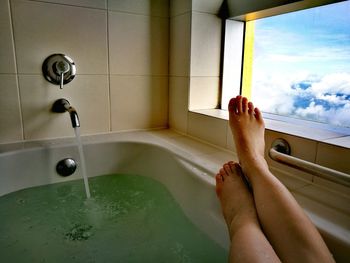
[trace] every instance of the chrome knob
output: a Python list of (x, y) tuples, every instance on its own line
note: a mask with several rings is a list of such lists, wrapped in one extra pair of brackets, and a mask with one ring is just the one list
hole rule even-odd
[(76, 74), (76, 67), (74, 61), (69, 57), (63, 54), (53, 54), (46, 58), (43, 64), (42, 68), (43, 74), (46, 80), (47, 80), (51, 83), (58, 85), (60, 85), (61, 90), (62, 89), (64, 84), (71, 82), (74, 78)]
[(57, 73), (60, 75), (60, 89), (62, 89), (63, 88), (64, 74), (68, 72), (70, 68), (70, 66), (67, 62), (62, 60), (63, 61), (60, 61), (55, 64)]
[(77, 165), (74, 159), (70, 158), (65, 158), (57, 163), (56, 168), (56, 172), (60, 175), (65, 177), (70, 175), (74, 173), (77, 167)]

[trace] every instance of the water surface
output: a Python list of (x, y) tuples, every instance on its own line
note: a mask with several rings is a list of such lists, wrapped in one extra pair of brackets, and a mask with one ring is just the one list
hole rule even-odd
[(191, 223), (174, 199), (163, 185), (152, 179), (142, 176), (117, 174), (89, 178), (92, 198), (87, 201), (82, 180), (37, 187), (22, 190), (0, 197), (0, 253), (2, 262), (227, 262), (227, 252)]

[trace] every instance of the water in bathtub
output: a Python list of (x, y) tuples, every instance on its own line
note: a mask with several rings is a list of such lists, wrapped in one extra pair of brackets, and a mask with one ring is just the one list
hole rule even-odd
[(0, 253), (2, 262), (202, 262), (227, 262), (227, 251), (213, 241), (191, 223), (181, 210), (179, 206), (164, 186), (158, 182), (147, 177), (130, 175), (108, 175), (91, 178), (92, 198), (87, 200), (81, 180), (30, 188), (11, 193), (0, 198)]

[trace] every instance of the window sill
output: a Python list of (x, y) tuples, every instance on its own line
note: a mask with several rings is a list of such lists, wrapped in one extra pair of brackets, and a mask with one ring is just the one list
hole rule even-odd
[[(334, 145), (346, 148), (350, 148), (350, 128), (343, 128), (331, 127), (327, 125), (308, 121), (279, 116), (267, 113), (263, 113), (266, 129), (277, 132), (279, 132), (304, 138), (316, 141)], [(202, 110), (190, 110), (192, 112), (216, 118), (221, 119), (228, 120), (228, 111), (219, 109), (206, 109)]]

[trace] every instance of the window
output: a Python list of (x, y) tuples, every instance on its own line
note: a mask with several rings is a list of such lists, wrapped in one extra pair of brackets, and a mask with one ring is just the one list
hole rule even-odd
[(242, 94), (250, 98), (264, 112), (270, 114), (314, 121), (342, 127), (350, 127), (350, 0), (333, 4), (246, 22), (245, 29), (244, 56), (242, 79)]

